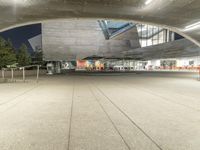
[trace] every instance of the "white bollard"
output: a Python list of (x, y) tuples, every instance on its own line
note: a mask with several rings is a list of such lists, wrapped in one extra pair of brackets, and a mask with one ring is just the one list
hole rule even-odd
[(5, 72), (3, 68), (2, 70), (2, 78), (4, 81), (5, 77)]
[(11, 69), (11, 80), (13, 83), (14, 79), (14, 72), (12, 67)]
[(25, 67), (22, 68), (23, 72), (23, 82), (25, 82)]
[(38, 64), (37, 69), (37, 77), (36, 81), (38, 82), (39, 78), (39, 73), (40, 69), (39, 71), (40, 67)]
[(200, 67), (198, 70), (198, 79), (200, 82)]

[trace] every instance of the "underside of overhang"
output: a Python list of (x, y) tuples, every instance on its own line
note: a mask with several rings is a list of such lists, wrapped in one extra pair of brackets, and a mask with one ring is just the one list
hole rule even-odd
[(0, 30), (3, 31), (18, 26), (41, 22), (44, 22), (57, 19), (78, 19), (82, 18), (89, 19), (111, 19), (124, 20), (150, 24), (157, 25), (162, 27), (167, 28), (181, 35), (190, 40), (196, 44), (200, 46), (200, 40), (199, 31), (200, 27), (198, 25), (200, 13), (200, 0), (186, 0), (166, 1), (154, 0), (147, 4), (145, 0), (109, 0), (111, 1), (104, 0), (98, 1), (100, 0), (45, 0), (41, 1), (35, 0), (0, 0)]

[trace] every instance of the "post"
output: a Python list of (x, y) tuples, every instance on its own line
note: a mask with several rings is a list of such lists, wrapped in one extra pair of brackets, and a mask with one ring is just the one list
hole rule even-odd
[(198, 69), (198, 79), (200, 82), (200, 66)]
[(11, 79), (12, 83), (14, 79), (14, 72), (12, 67), (11, 69)]
[(21, 68), (23, 69), (23, 82), (25, 82), (25, 67)]
[(40, 69), (39, 71), (40, 67), (41, 66), (37, 65), (37, 77), (36, 81), (38, 82), (39, 78), (39, 73)]
[(5, 72), (3, 68), (2, 69), (2, 78), (4, 81), (5, 77)]

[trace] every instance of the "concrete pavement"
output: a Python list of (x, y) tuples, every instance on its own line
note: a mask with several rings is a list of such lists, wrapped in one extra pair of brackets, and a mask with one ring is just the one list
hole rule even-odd
[(20, 83), (0, 84), (0, 149), (5, 150), (101, 150), (195, 150), (199, 149), (200, 145), (200, 91), (200, 83), (193, 78), (184, 77), (183, 73), (179, 79), (177, 75), (173, 77), (173, 73), (169, 75), (155, 73), (149, 74), (143, 73), (141, 74), (131, 74), (103, 76), (70, 75), (42, 77), (39, 83), (32, 82)]

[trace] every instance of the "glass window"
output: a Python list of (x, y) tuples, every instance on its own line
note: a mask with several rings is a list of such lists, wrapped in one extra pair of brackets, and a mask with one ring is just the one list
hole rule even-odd
[(168, 34), (172, 31), (169, 32), (169, 30), (165, 29), (155, 26), (143, 24), (137, 24), (138, 33), (140, 41), (141, 47), (151, 46), (154, 45), (165, 43), (170, 39), (174, 40), (174, 39), (170, 37), (175, 34)]

